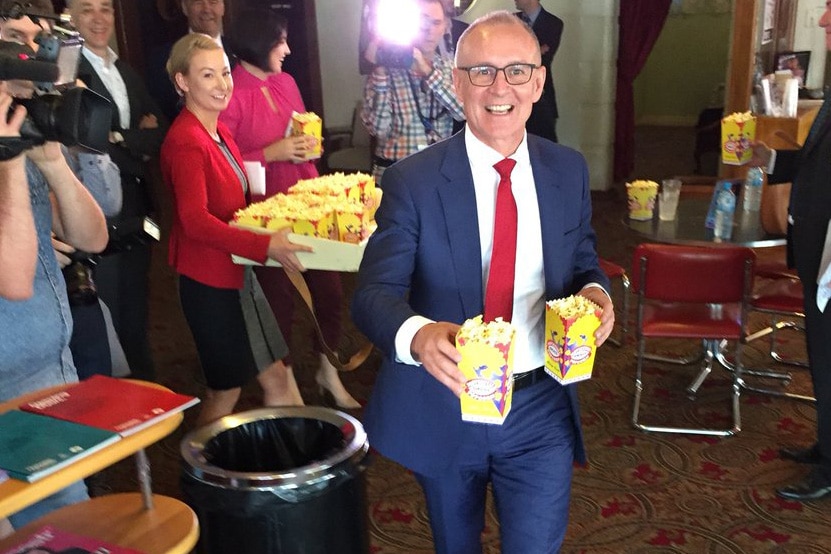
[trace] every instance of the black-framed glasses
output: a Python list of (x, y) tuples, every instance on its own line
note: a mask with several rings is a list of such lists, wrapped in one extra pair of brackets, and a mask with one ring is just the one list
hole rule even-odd
[(499, 71), (503, 72), (507, 82), (511, 85), (522, 85), (529, 82), (535, 69), (540, 66), (528, 63), (516, 63), (499, 68), (488, 65), (484, 65), (465, 67), (458, 67), (458, 69), (467, 73), (471, 83), (475, 86), (486, 87), (492, 85), (495, 81)]

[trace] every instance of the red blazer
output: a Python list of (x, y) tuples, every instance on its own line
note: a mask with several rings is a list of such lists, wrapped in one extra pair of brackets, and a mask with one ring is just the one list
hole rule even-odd
[[(232, 262), (231, 253), (260, 262), (266, 261), (270, 236), (234, 228), (228, 225), (235, 211), (246, 206), (246, 198), (237, 175), (218, 146), (196, 117), (188, 109), (183, 109), (170, 128), (161, 149), (161, 167), (164, 180), (173, 193), (174, 217), (169, 244), (169, 264), (179, 273), (207, 285), (219, 288), (242, 288), (244, 268)], [(242, 169), (244, 163), (227, 127), (219, 122), (218, 131)]]

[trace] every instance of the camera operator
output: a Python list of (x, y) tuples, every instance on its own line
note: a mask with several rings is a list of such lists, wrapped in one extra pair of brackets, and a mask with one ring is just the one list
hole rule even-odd
[(369, 42), (364, 52), (365, 59), (375, 65), (365, 84), (361, 117), (366, 128), (377, 140), (373, 162), (373, 173), (379, 185), (384, 168), (401, 159), (451, 135), (454, 120), (462, 121), (464, 117), (462, 108), (456, 97), (452, 82), (453, 58), (448, 54), (443, 54), (439, 47), (443, 40), (448, 23), (442, 0), (416, 0), (421, 20), (420, 30), (412, 46), (405, 49), (405, 56), (388, 55), (390, 48), (388, 43), (378, 35), (385, 21), (377, 22), (374, 36)]
[[(106, 314), (107, 308), (98, 300), (92, 280), (92, 263), (85, 252), (77, 252), (71, 261), (67, 256), (75, 252), (75, 248), (53, 237), (53, 246), (66, 279), (72, 316), (74, 324), (70, 347), (79, 378), (83, 379), (94, 374), (112, 375), (113, 369), (113, 359), (117, 360), (122, 373), (127, 369), (119, 345), (110, 346), (109, 336), (116, 333)], [(59, 55), (61, 40), (51, 33), (52, 25), (50, 19), (56, 16), (50, 0), (33, 0), (25, 5), (13, 0), (0, 0), (0, 13), (10, 17), (0, 20), (0, 37), (24, 45), (38, 55), (42, 42), (48, 58)], [(107, 217), (117, 216), (121, 209), (122, 195), (119, 171), (108, 155), (87, 152), (77, 147), (63, 147), (62, 152), (72, 170), (93, 196)], [(20, 14), (21, 9), (44, 17), (28, 17)]]
[[(12, 97), (29, 98), (35, 89), (30, 81), (0, 81), (0, 178), (0, 327), (4, 329), (0, 344), (0, 402), (42, 388), (77, 381), (77, 375), (68, 346), (72, 325), (65, 285), (51, 242), (52, 231), (73, 247), (89, 252), (100, 252), (106, 245), (108, 238), (104, 215), (90, 194), (73, 174), (56, 141), (26, 149), (19, 133), (27, 112), (21, 106), (12, 107)], [(52, 510), (88, 498), (84, 482), (79, 482), (9, 517), (13, 527), (18, 528)]]

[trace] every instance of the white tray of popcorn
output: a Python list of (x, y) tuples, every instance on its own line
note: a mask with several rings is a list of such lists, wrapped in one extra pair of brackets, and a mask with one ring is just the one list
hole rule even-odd
[[(375, 230), (374, 213), (380, 201), (381, 191), (375, 187), (371, 176), (359, 173), (346, 175), (338, 173), (312, 179), (302, 180), (289, 190), (289, 194), (278, 194), (261, 202), (254, 203), (236, 213), (232, 225), (263, 233), (270, 233), (286, 227), (290, 228), (289, 238), (292, 242), (312, 247), (314, 252), (297, 252), (298, 261), (307, 269), (354, 272), (358, 270), (369, 236)], [(262, 265), (254, 261), (232, 254), (232, 259), (235, 263), (247, 265)], [(279, 262), (269, 259), (265, 265), (280, 267)]]

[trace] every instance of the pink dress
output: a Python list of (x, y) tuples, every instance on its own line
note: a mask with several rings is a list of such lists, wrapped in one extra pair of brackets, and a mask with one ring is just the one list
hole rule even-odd
[[(319, 176), (315, 166), (311, 161), (298, 164), (287, 161), (265, 162), (263, 149), (285, 135), (293, 111), (301, 113), (306, 111), (295, 80), (286, 73), (273, 74), (263, 80), (249, 72), (240, 64), (233, 71), (234, 91), (228, 108), (220, 114), (220, 121), (227, 125), (245, 160), (263, 163), (266, 169), (266, 198), (285, 191), (299, 180)], [(314, 299), (315, 314), (327, 345), (336, 350), (341, 336), (342, 288), (339, 274), (334, 272), (309, 270), (303, 274)], [(294, 295), (293, 286), (281, 268), (257, 268), (256, 274), (287, 343), (291, 345), (291, 336)], [(252, 194), (252, 202), (264, 199)], [(321, 348), (315, 338), (316, 350), (321, 353)]]
[[(266, 168), (266, 198), (278, 192), (284, 192), (299, 180), (318, 176), (317, 169), (312, 162), (296, 164), (289, 161), (276, 161), (265, 163), (263, 149), (280, 138), (284, 137), (293, 111), (301, 113), (306, 111), (300, 92), (293, 77), (285, 73), (271, 75), (263, 80), (249, 72), (240, 64), (233, 70), (234, 90), (229, 106), (220, 116), (220, 120), (228, 126), (242, 154), (244, 160), (262, 162)], [(263, 199), (255, 196), (252, 200), (257, 201)]]

